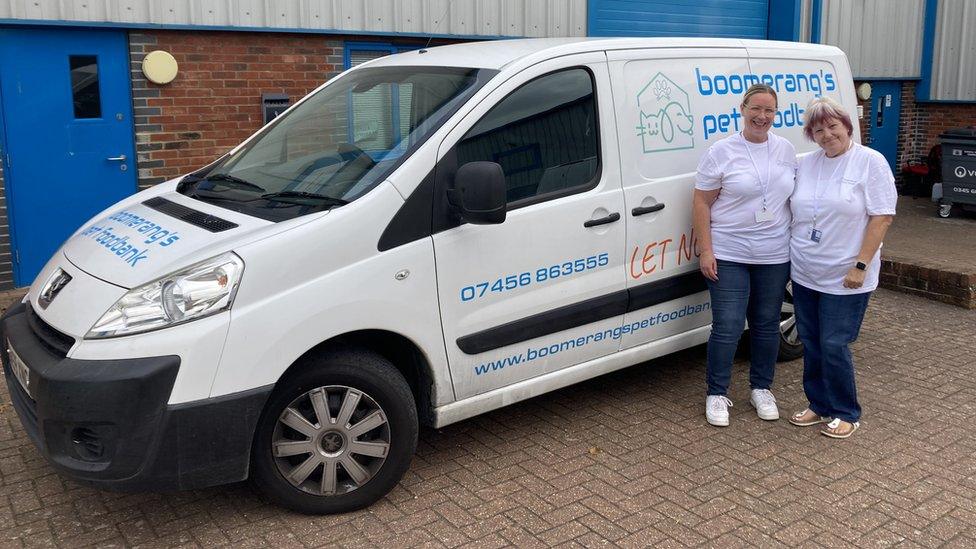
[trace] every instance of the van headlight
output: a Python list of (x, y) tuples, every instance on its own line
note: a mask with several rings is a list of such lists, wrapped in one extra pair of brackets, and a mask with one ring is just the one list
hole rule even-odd
[(85, 337), (89, 339), (107, 338), (145, 332), (179, 324), (211, 315), (230, 308), (234, 299), (244, 267), (243, 260), (234, 253), (227, 253), (190, 266), (157, 280), (131, 290), (118, 300), (94, 325)]

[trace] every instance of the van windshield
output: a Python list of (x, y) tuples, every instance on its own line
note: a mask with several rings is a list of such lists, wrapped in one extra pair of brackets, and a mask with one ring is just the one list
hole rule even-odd
[(179, 184), (178, 191), (193, 198), (271, 221), (280, 221), (346, 204), (360, 197), (382, 181), (466, 100), (497, 72), (489, 70), (467, 68), (398, 66), (357, 69), (349, 72), (308, 98), (294, 109), (278, 118), (247, 145), (203, 172), (192, 173)]

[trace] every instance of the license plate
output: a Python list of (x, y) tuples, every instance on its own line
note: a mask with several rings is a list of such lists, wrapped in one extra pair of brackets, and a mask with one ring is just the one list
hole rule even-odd
[(24, 362), (15, 351), (8, 340), (6, 343), (6, 347), (10, 364), (15, 377), (29, 397), (33, 399), (30, 389), (30, 370)]

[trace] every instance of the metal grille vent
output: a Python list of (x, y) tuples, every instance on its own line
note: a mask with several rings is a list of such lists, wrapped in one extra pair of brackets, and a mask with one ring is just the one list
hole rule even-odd
[(26, 316), (28, 324), (31, 330), (40, 341), (47, 347), (61, 357), (66, 357), (68, 352), (75, 342), (74, 338), (57, 330), (48, 324), (38, 316), (29, 303), (26, 308)]
[(237, 224), (182, 205), (161, 197), (154, 197), (143, 202), (143, 204), (153, 209), (181, 220), (214, 233), (217, 233), (238, 227)]

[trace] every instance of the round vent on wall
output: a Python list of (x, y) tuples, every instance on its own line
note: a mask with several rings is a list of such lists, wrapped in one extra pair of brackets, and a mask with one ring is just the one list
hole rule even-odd
[(176, 60), (170, 53), (161, 50), (157, 50), (147, 54), (142, 63), (142, 69), (147, 79), (156, 84), (168, 84), (174, 80), (178, 71), (178, 65)]

